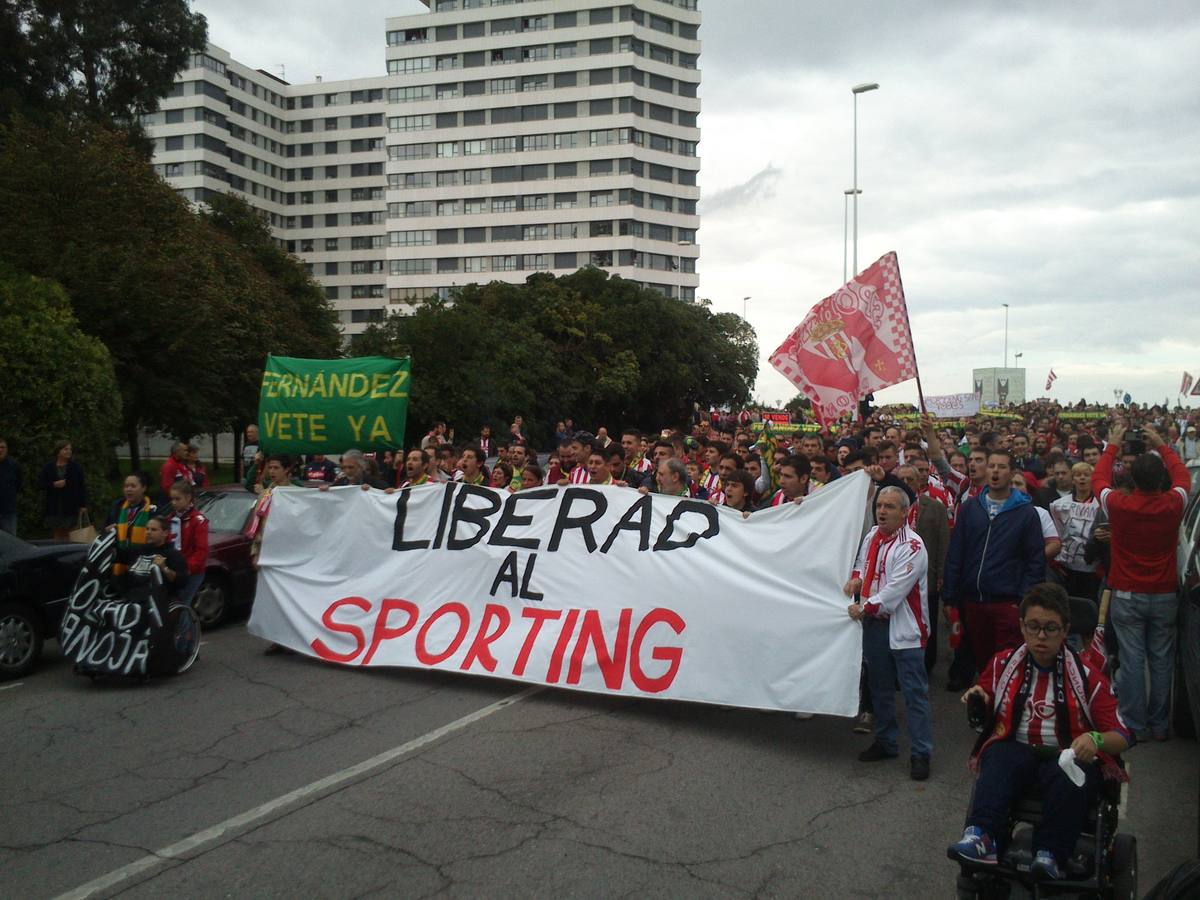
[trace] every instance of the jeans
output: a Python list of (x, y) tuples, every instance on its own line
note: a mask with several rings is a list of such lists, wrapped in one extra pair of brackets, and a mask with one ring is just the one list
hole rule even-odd
[(193, 598), (198, 589), (203, 582), (205, 576), (204, 573), (190, 574), (182, 579), (177, 594), (179, 601), (191, 607)]
[(967, 825), (978, 827), (995, 839), (1004, 835), (1011, 806), (1031, 785), (1038, 784), (1043, 802), (1043, 819), (1034, 832), (1033, 850), (1050, 850), (1061, 864), (1065, 864), (1077, 843), (1087, 811), (1089, 797), (1099, 784), (1097, 763), (1081, 764), (1087, 778), (1083, 787), (1076, 787), (1057, 764), (1057, 755), (1048, 759), (1040, 757), (1028, 745), (1012, 740), (996, 742), (985, 751), (980, 761), (980, 769)]
[(867, 666), (871, 700), (874, 713), (875, 740), (887, 752), (898, 753), (898, 727), (894, 685), (898, 678), (904, 698), (912, 756), (930, 758), (933, 749), (931, 711), (928, 693), (928, 677), (925, 669), (924, 648), (892, 650), (889, 643), (889, 623), (885, 620), (871, 618), (864, 620), (863, 645)]
[(16, 536), (17, 530), (17, 512), (0, 514), (0, 530)]
[[(1127, 727), (1134, 732), (1142, 732), (1149, 728), (1155, 735), (1164, 735), (1168, 732), (1170, 694), (1174, 662), (1178, 600), (1174, 593), (1146, 594), (1114, 591), (1110, 603), (1110, 616), (1119, 640), (1121, 665), (1117, 671), (1117, 686), (1119, 711)], [(1145, 683), (1147, 665), (1150, 673), (1150, 690), (1147, 698)]]

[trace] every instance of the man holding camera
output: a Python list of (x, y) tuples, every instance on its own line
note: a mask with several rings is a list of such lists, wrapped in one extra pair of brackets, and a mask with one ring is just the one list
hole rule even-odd
[[(1093, 473), (1092, 486), (1111, 527), (1111, 564), (1107, 583), (1112, 592), (1110, 612), (1120, 648), (1121, 664), (1116, 676), (1121, 716), (1138, 738), (1165, 741), (1168, 736), (1169, 699), (1174, 660), (1178, 601), (1176, 555), (1178, 533), (1191, 484), (1185, 465), (1151, 425), (1128, 432), (1124, 421), (1111, 428), (1110, 440)], [(1113, 467), (1119, 453), (1133, 458), (1129, 470), (1135, 489), (1127, 494), (1112, 489)], [(1150, 692), (1146, 696), (1145, 673), (1150, 668)]]

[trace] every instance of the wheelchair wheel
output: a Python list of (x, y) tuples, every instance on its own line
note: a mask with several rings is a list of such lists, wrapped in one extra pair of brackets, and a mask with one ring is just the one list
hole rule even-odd
[(1120, 833), (1115, 836), (1111, 858), (1107, 892), (1103, 895), (1109, 900), (1134, 900), (1138, 897), (1137, 884), (1137, 842), (1133, 835)]
[(173, 674), (182, 674), (191, 668), (198, 657), (201, 639), (201, 630), (199, 620), (195, 612), (189, 605), (181, 603), (173, 603), (168, 612), (168, 620), (171, 624), (171, 636), (176, 662)]

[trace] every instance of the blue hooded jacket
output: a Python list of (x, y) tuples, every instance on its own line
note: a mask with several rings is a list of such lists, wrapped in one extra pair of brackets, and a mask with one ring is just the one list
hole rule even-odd
[(963, 600), (976, 600), (984, 602), (1010, 602), (1022, 598), (1033, 585), (1043, 582), (1046, 576), (1045, 545), (1040, 519), (1029, 497), (1014, 489), (994, 519), (989, 519), (985, 491), (962, 506), (958, 512), (947, 555), (942, 596), (947, 605)]

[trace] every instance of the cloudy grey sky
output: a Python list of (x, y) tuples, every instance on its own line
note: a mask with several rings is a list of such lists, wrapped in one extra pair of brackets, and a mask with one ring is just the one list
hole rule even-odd
[[(1200, 376), (1200, 97), (1195, 81), (1195, 49), (1200, 46), (1200, 5), (1182, 0), (1138, 4), (1115, 0), (1075, 3), (1013, 2), (795, 3), (782, 0), (703, 0), (700, 290), (716, 309), (741, 312), (745, 295), (763, 357), (756, 394), (770, 403), (796, 392), (765, 360), (811, 306), (840, 286), (842, 271), (844, 189), (851, 186), (852, 84), (875, 80), (882, 87), (859, 100), (860, 269), (891, 249), (898, 252), (926, 393), (970, 391), (970, 369), (1003, 364), (1004, 303), (1010, 304), (1009, 353), (1022, 353), (1031, 397), (1039, 395), (1051, 366), (1059, 376), (1051, 397), (1108, 399), (1119, 386), (1144, 403), (1174, 399), (1183, 369)], [(379, 74), (383, 68), (384, 18), (424, 12), (418, 0), (361, 0), (335, 9), (314, 0), (192, 0), (209, 19), (210, 39), (246, 63), (273, 70), (282, 63), (291, 82)], [(916, 399), (911, 382), (880, 394), (880, 402)]]

